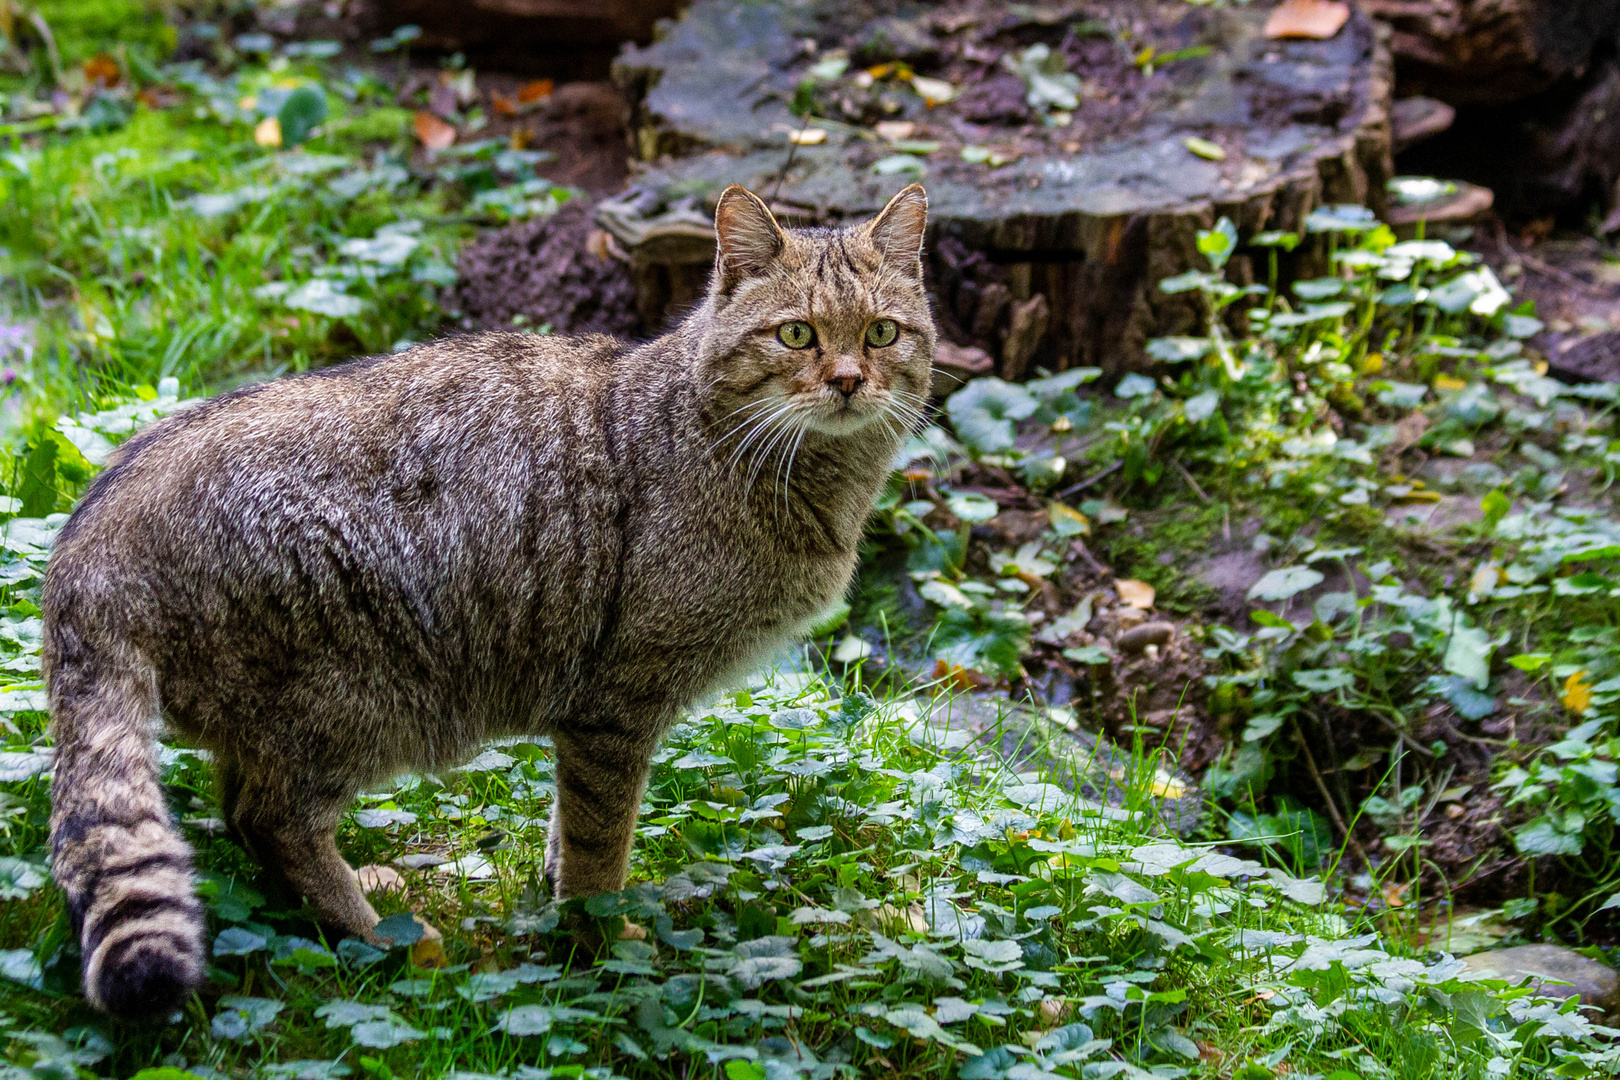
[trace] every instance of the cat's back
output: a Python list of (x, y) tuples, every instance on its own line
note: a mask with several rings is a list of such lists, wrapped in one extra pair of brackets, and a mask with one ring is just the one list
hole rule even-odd
[(66, 525), (58, 541), (59, 555), (87, 540), (102, 544), (148, 525), (177, 526), (175, 516), (212, 507), (262, 516), (363, 496), (398, 497), (404, 487), (444, 489), (488, 479), (490, 461), (525, 453), (548, 459), (550, 442), (585, 440), (595, 414), (593, 404), (626, 346), (607, 336), (563, 337), (490, 332), (445, 339), (393, 354), (367, 358), (251, 386), (207, 400), (152, 425), (118, 448)]

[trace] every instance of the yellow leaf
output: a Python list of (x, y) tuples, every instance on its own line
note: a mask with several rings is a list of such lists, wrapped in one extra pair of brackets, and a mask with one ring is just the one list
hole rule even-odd
[(1476, 569), (1471, 577), (1469, 585), (1469, 593), (1470, 599), (1481, 597), (1489, 594), (1499, 585), (1502, 575), (1502, 571), (1500, 567), (1494, 564), (1483, 564)]
[(1227, 152), (1220, 144), (1195, 136), (1188, 136), (1182, 141), (1189, 151), (1202, 158), (1215, 161), (1221, 161), (1227, 159)]
[(1153, 606), (1156, 594), (1154, 587), (1143, 581), (1131, 579), (1117, 579), (1114, 583), (1115, 590), (1122, 602), (1131, 607), (1146, 610)]
[(1361, 369), (1363, 375), (1372, 375), (1381, 372), (1384, 366), (1384, 357), (1379, 353), (1370, 353), (1363, 359)]
[(821, 144), (826, 141), (828, 132), (824, 129), (812, 128), (806, 128), (798, 130), (790, 131), (788, 137), (790, 142), (799, 145), (808, 146)]
[(1164, 798), (1179, 799), (1186, 793), (1184, 782), (1161, 771), (1156, 774), (1150, 786), (1150, 791), (1154, 796)]
[(282, 143), (282, 134), (279, 119), (275, 117), (267, 117), (254, 128), (254, 140), (258, 145), (266, 147), (279, 147)]
[(1468, 385), (1466, 381), (1442, 374), (1436, 377), (1433, 384), (1435, 389), (1455, 391), (1465, 389)]
[[(1054, 501), (1048, 506), (1049, 516), (1055, 527), (1058, 527), (1060, 534), (1085, 536), (1090, 535), (1091, 531), (1090, 522), (1086, 515), (1060, 502)], [(1058, 522), (1064, 523), (1059, 527)]]
[(1578, 670), (1566, 680), (1560, 700), (1567, 708), (1579, 715), (1584, 715), (1592, 705), (1591, 685), (1586, 682), (1587, 672)]
[(412, 945), (410, 953), (412, 965), (419, 968), (436, 968), (444, 966), (445, 962), (442, 939), (436, 936), (424, 936)]

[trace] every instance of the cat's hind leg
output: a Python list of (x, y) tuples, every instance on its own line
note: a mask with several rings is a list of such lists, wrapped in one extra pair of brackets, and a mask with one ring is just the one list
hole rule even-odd
[(290, 782), (264, 772), (254, 773), (240, 767), (229, 825), (260, 863), (310, 902), (325, 927), (378, 944), (374, 929), (379, 919), (362, 890), (357, 877), (336, 847), (336, 827), (354, 792), (316, 790), (313, 785)]

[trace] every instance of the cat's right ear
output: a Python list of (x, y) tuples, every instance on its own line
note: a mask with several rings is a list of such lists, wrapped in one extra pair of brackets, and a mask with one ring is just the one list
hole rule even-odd
[(723, 192), (717, 204), (715, 223), (717, 242), (716, 276), (720, 293), (728, 293), (744, 280), (763, 272), (780, 257), (786, 242), (784, 233), (769, 210), (759, 198), (741, 186), (733, 184)]

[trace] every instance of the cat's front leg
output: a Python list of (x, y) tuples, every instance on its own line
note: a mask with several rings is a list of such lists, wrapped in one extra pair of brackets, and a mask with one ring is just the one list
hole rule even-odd
[(545, 873), (558, 899), (620, 891), (625, 887), (628, 863), (653, 747), (650, 742), (615, 733), (558, 734), (554, 736), (556, 755), (556, 796), (547, 841)]

